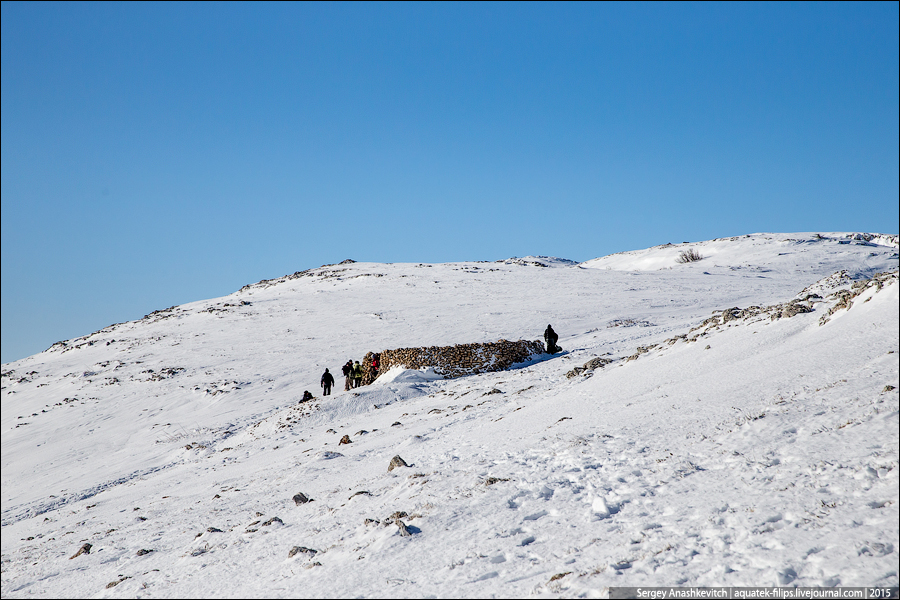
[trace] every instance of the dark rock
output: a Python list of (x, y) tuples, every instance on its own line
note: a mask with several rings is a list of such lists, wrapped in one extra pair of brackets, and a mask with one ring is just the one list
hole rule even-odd
[(742, 310), (738, 307), (733, 307), (728, 309), (723, 310), (722, 315), (722, 319), (723, 323), (728, 322), (732, 320), (740, 319), (742, 315)]
[(372, 496), (371, 492), (364, 490), (362, 491), (358, 491), (355, 493), (349, 498), (347, 499), (352, 499), (352, 498), (357, 496), (362, 495)]
[(408, 517), (408, 513), (404, 511), (396, 511), (383, 521), (386, 524), (396, 523), (399, 519)]
[(224, 531), (215, 527), (208, 527), (207, 530), (207, 532), (213, 533), (214, 532), (222, 532)]
[(116, 586), (126, 580), (132, 578), (127, 576), (122, 576), (119, 580), (113, 581), (109, 583), (105, 586), (107, 590)]
[(294, 546), (289, 552), (289, 558), (291, 558), (298, 554), (306, 554), (310, 557), (317, 555), (318, 551), (306, 547), (298, 546)]
[(311, 501), (304, 493), (299, 493), (295, 495), (294, 494), (293, 499), (296, 505), (304, 504)]
[(69, 558), (70, 560), (75, 558), (83, 554), (90, 554), (91, 549), (93, 544), (88, 543), (84, 543), (81, 547), (74, 555)]
[(349, 436), (345, 434), (341, 439), (339, 442), (339, 445), (352, 443)]
[(137, 551), (136, 555), (139, 556), (143, 556), (150, 553), (154, 552), (154, 550), (152, 549), (141, 549)]
[(393, 423), (392, 422), (392, 426), (401, 426), (402, 424), (402, 423), (398, 421)]
[(486, 486), (488, 486), (493, 485), (497, 483), (510, 481), (510, 479), (506, 478), (488, 477), (484, 482)]
[(808, 306), (803, 304), (797, 303), (791, 303), (784, 306), (781, 311), (780, 316), (782, 318), (789, 318), (794, 316), (798, 314), (809, 313), (813, 310)]
[(273, 524), (274, 523), (284, 524), (282, 520), (278, 517), (276, 516), (269, 519), (262, 523), (262, 526), (269, 526)]
[(587, 361), (584, 365), (584, 369), (589, 370), (593, 370), (604, 367), (605, 365), (610, 363), (613, 360), (597, 357)]
[(408, 537), (412, 535), (407, 526), (399, 519), (395, 521), (399, 529), (401, 537)]
[(566, 373), (566, 377), (568, 378), (572, 378), (576, 376), (581, 374), (585, 369), (582, 367), (574, 367), (573, 369)]
[(409, 467), (409, 465), (398, 455), (391, 459), (388, 469), (389, 472), (395, 468), (402, 467)]
[(572, 378), (582, 374), (586, 377), (590, 376), (594, 370), (601, 368), (612, 362), (612, 360), (599, 357), (596, 357), (586, 362), (582, 367), (575, 367), (565, 374), (567, 378)]

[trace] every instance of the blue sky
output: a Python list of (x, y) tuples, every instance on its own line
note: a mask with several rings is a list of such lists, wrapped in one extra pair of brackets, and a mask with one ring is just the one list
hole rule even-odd
[(434, 262), (501, 259), (538, 253), (580, 260), (668, 242), (692, 241), (763, 231), (898, 231), (898, 3), (696, 4), (400, 4), (30, 3), (2, 2), (2, 362), (24, 357), (67, 339), (171, 305), (224, 295), (248, 283), (340, 260)]

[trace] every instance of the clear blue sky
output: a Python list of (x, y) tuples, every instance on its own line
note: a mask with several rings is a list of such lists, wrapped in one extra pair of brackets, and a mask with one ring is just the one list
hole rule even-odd
[(539, 254), (582, 260), (633, 248), (765, 231), (864, 231), (898, 233), (898, 3), (696, 4), (392, 4), (40, 3), (2, 2), (2, 362), (24, 357), (67, 339), (171, 305), (224, 295), (248, 283), (348, 258), (381, 262), (484, 260)]

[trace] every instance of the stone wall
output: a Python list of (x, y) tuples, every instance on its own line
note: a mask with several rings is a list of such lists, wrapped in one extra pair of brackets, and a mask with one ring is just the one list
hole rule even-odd
[(441, 347), (404, 348), (384, 351), (378, 354), (369, 352), (364, 360), (367, 367), (363, 382), (365, 386), (376, 379), (370, 368), (373, 357), (379, 356), (380, 372), (383, 373), (398, 365), (408, 369), (418, 369), (432, 366), (436, 372), (448, 379), (473, 374), (506, 370), (515, 364), (524, 362), (537, 355), (545, 352), (544, 342), (523, 340), (516, 341), (500, 340), (496, 342), (463, 344)]

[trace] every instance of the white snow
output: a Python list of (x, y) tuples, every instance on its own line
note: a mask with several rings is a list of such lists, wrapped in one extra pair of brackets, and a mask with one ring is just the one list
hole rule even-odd
[[(898, 288), (896, 276), (869, 287), (820, 324), (842, 290), (898, 266), (897, 236), (837, 233), (753, 235), (622, 253), (581, 263), (545, 257), (446, 264), (339, 264), (247, 287), (227, 297), (174, 307), (2, 366), (2, 597), (173, 597), (604, 596), (609, 586), (638, 585), (898, 585)], [(345, 361), (390, 348), (539, 338), (549, 322), (560, 335), (561, 355), (508, 371), (444, 380), (432, 370), (393, 369), (370, 386), (322, 398), (318, 382), (325, 366), (338, 375)], [(811, 295), (813, 311), (773, 320), (766, 313), (691, 332), (716, 310), (772, 305)], [(565, 373), (599, 355), (613, 362), (570, 379)], [(680, 265), (675, 259), (686, 248), (694, 248), (704, 260)], [(386, 522), (397, 510), (411, 535)], [(387, 470), (396, 454), (411, 466)], [(85, 542), (92, 552), (69, 560)], [(300, 404), (304, 389), (318, 399)], [(296, 505), (298, 491), (314, 501)]]

